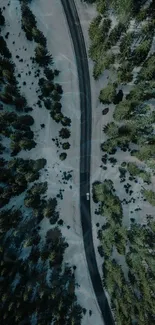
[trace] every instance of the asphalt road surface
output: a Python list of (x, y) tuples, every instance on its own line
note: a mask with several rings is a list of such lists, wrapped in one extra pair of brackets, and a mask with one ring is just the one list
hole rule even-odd
[(91, 130), (92, 118), (91, 95), (90, 79), (89, 72), (87, 56), (83, 34), (80, 22), (74, 0), (61, 0), (64, 10), (69, 28), (73, 43), (76, 59), (78, 73), (80, 94), (81, 118), (81, 128), (80, 151), (80, 204), (81, 220), (83, 235), (84, 245), (87, 263), (93, 287), (103, 318), (103, 324), (108, 325), (114, 325), (114, 321), (112, 315), (102, 284), (101, 278), (98, 270), (95, 253), (93, 242), (92, 229), (91, 218), (90, 201), (86, 197), (86, 192), (90, 193), (90, 171), (91, 149)]

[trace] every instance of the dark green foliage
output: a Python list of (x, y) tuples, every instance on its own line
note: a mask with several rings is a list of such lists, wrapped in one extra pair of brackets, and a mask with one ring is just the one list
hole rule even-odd
[(136, 83), (137, 82), (138, 84), (138, 82), (147, 80), (150, 81), (155, 79), (155, 56), (153, 53), (145, 62), (142, 67), (142, 68), (139, 73), (137, 77)]
[(70, 126), (71, 124), (71, 119), (66, 116), (64, 116), (61, 121), (62, 125), (65, 126)]
[(129, 62), (130, 61), (125, 61), (120, 67), (118, 70), (118, 81), (121, 83), (127, 83), (132, 81), (133, 78), (132, 69), (133, 71), (132, 66)]
[(33, 38), (32, 34), (32, 30), (35, 26), (36, 28), (36, 20), (32, 12), (28, 6), (28, 5), (23, 3), (21, 7), (22, 13), (22, 28), (25, 32), (26, 36), (28, 40), (32, 40)]
[(0, 24), (2, 27), (5, 23), (5, 19), (2, 13), (1, 7), (0, 9)]
[(54, 73), (52, 69), (46, 68), (45, 67), (44, 73), (47, 79), (51, 81), (54, 79)]
[(27, 101), (25, 97), (23, 96), (18, 96), (20, 97), (15, 97), (14, 100), (14, 104), (16, 108), (16, 110), (20, 112), (20, 111), (24, 111), (25, 106), (26, 108), (27, 102)]
[(59, 132), (59, 136), (63, 138), (64, 139), (66, 139), (70, 137), (70, 131), (66, 128), (62, 128)]
[(26, 196), (24, 200), (24, 203), (26, 207), (38, 208), (41, 204), (42, 202), (41, 195), (45, 194), (45, 193), (47, 190), (47, 182), (43, 182), (45, 183), (34, 183), (34, 185), (27, 191)]
[(34, 124), (34, 120), (32, 116), (28, 115), (21, 115), (23, 116), (19, 116), (17, 121), (22, 124), (27, 124), (25, 125), (32, 126)]
[(95, 182), (93, 185), (93, 198), (95, 202), (102, 202), (102, 206), (101, 208), (102, 214), (106, 216), (108, 221), (111, 222), (112, 220), (116, 223), (121, 224), (122, 219), (123, 215), (122, 207), (119, 198), (114, 194), (114, 190), (113, 183), (111, 180), (105, 180), (105, 181), (103, 184), (99, 182)]
[(150, 49), (152, 42), (152, 37), (151, 39), (147, 39), (140, 43), (140, 45), (138, 45), (131, 55), (132, 56), (128, 59), (133, 62), (135, 66), (139, 66), (146, 58), (150, 50)]
[(65, 150), (69, 149), (70, 148), (70, 144), (67, 142), (66, 142), (62, 144), (62, 148)]
[(19, 143), (20, 148), (26, 150), (30, 150), (36, 146), (36, 145), (35, 141), (27, 138), (23, 138)]
[(32, 29), (32, 34), (34, 41), (42, 45), (42, 46), (46, 46), (47, 42), (45, 37), (42, 32), (35, 27)]
[(66, 152), (62, 152), (64, 153), (61, 153), (59, 157), (61, 161), (62, 160), (63, 161), (64, 160), (68, 157), (67, 156)]
[(120, 38), (122, 33), (126, 31), (127, 27), (126, 25), (121, 23), (120, 21), (115, 27), (115, 28), (112, 29), (109, 35), (108, 40), (109, 41), (111, 46), (113, 46), (118, 42)]
[(61, 97), (61, 95), (55, 90), (53, 91), (51, 96), (54, 101), (56, 102), (60, 101)]
[(51, 110), (52, 108), (52, 101), (50, 99), (46, 99), (44, 100), (44, 104), (46, 108), (46, 109)]
[(43, 66), (47, 66), (47, 65), (52, 63), (53, 62), (52, 55), (48, 53), (48, 52), (47, 48), (40, 44), (39, 43), (35, 49), (35, 59), (36, 61), (39, 65), (45, 67)]
[(11, 54), (8, 48), (7, 47), (6, 41), (4, 40), (2, 36), (0, 36), (0, 54), (4, 56), (5, 58), (10, 59), (12, 55)]
[(41, 90), (43, 97), (46, 97), (51, 96), (53, 89), (54, 91), (54, 86), (53, 82), (46, 80), (44, 80), (43, 84), (41, 86)]
[(10, 210), (6, 209), (0, 212), (0, 233), (5, 233), (12, 228), (16, 228), (16, 227), (19, 223), (21, 220), (21, 211), (19, 210)]
[(117, 84), (108, 83), (107, 87), (103, 88), (100, 92), (99, 99), (103, 104), (108, 104), (113, 102), (116, 95), (116, 90)]
[(60, 85), (61, 84), (55, 83), (54, 87), (56, 91), (60, 94), (64, 93), (63, 92), (62, 86)]

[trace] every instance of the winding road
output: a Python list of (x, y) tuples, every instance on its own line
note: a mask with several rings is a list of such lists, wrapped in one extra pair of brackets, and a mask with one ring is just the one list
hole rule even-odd
[(81, 220), (83, 235), (84, 246), (85, 250), (86, 258), (91, 279), (94, 291), (102, 314), (103, 320), (103, 324), (108, 325), (114, 325), (114, 321), (102, 284), (101, 278), (98, 270), (95, 253), (93, 242), (90, 202), (86, 198), (86, 193), (89, 192), (90, 194), (90, 171), (91, 149), (91, 131), (92, 117), (91, 96), (91, 92), (89, 71), (86, 48), (82, 30), (77, 10), (75, 5), (74, 0), (61, 0), (64, 10), (69, 28), (74, 48), (76, 59), (79, 82), (80, 95), (81, 117), (81, 129), (80, 152), (80, 204)]

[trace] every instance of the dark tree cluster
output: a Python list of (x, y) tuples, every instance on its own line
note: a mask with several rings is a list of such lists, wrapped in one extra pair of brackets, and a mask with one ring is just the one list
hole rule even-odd
[(2, 13), (1, 7), (0, 9), (0, 25), (3, 26), (4, 26), (5, 23), (5, 19)]
[(30, 126), (32, 126), (34, 122), (32, 116), (28, 115), (22, 115), (20, 116), (13, 112), (6, 112), (6, 111), (0, 113), (0, 118), (1, 134), (11, 139), (10, 147), (12, 156), (16, 155), (20, 150), (30, 150), (35, 147), (36, 144), (33, 139), (34, 136), (33, 131), (32, 132)]
[(10, 59), (12, 55), (11, 54), (11, 53), (7, 47), (7, 46), (6, 42), (2, 36), (0, 36), (0, 54), (6, 58)]
[[(38, 83), (41, 91), (41, 96), (38, 97), (44, 101), (44, 105), (50, 112), (51, 117), (58, 123), (61, 122), (63, 126), (71, 126), (71, 119), (64, 115), (61, 111), (61, 104), (60, 102), (63, 91), (62, 87), (59, 83), (54, 83), (54, 77), (59, 74), (59, 70), (53, 70), (49, 65), (53, 63), (52, 55), (48, 53), (46, 39), (42, 33), (42, 32), (37, 29), (37, 25), (35, 17), (30, 9), (27, 4), (23, 1), (21, 1), (22, 5), (21, 4), (22, 14), (22, 27), (26, 34), (26, 37), (30, 40), (34, 39), (35, 42), (38, 43), (35, 49), (35, 61), (41, 66), (45, 68), (44, 73), (45, 77), (40, 79)], [(65, 155), (66, 157), (66, 152)]]
[(4, 205), (8, 204), (11, 198), (20, 194), (26, 190), (29, 183), (34, 181), (38, 179), (40, 175), (39, 171), (44, 167), (46, 163), (46, 159), (39, 159), (35, 161), (31, 159), (32, 160), (25, 160), (21, 158), (14, 158), (8, 162), (2, 159), (1, 161), (0, 172), (0, 181), (1, 185), (0, 190), (0, 207), (4, 206)]
[[(31, 324), (32, 315), (37, 312), (37, 324), (51, 324), (52, 321), (57, 325), (60, 321), (67, 325), (73, 323), (80, 325), (82, 316), (82, 307), (77, 304), (77, 299), (75, 293), (75, 286), (76, 286), (74, 273), (70, 267), (66, 266), (62, 268), (63, 255), (68, 245), (62, 235), (58, 227), (55, 227), (48, 231), (45, 238), (45, 243), (40, 246), (41, 238), (37, 231), (38, 227), (35, 219), (29, 218), (26, 220), (20, 210), (10, 210), (1, 211), (0, 216), (0, 223), (1, 227), (0, 236), (0, 260), (1, 258), (0, 273), (1, 280), (0, 282), (1, 306), (0, 323), (19, 325), (19, 321), (27, 324)], [(28, 258), (23, 260), (20, 256), (22, 249), (23, 251), (29, 247), (30, 251)], [(41, 188), (43, 184), (39, 183), (41, 193)], [(49, 281), (46, 280), (48, 274)], [(51, 312), (52, 305), (52, 314)]]

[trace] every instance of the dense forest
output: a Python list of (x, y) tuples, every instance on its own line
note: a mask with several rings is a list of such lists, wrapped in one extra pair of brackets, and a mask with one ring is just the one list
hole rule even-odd
[[(104, 139), (100, 146), (102, 154), (103, 181), (96, 181), (93, 185), (93, 201), (99, 205), (98, 213), (101, 217), (102, 226), (98, 231), (98, 238), (100, 242), (98, 251), (103, 260), (102, 270), (103, 274), (103, 284), (109, 295), (112, 309), (117, 325), (143, 325), (153, 325), (155, 321), (155, 266), (154, 259), (155, 237), (155, 216), (152, 212), (155, 205), (154, 178), (155, 172), (155, 137), (154, 133), (155, 119), (154, 101), (155, 97), (155, 55), (154, 48), (155, 6), (154, 1), (144, 1), (98, 0), (86, 2), (93, 3), (98, 13), (89, 26), (89, 32), (90, 42), (89, 55), (94, 63), (93, 76), (95, 80), (99, 80), (108, 71), (108, 80), (99, 91), (99, 100), (103, 108), (103, 114), (108, 115), (112, 109), (112, 119), (103, 127)], [(148, 213), (144, 215), (143, 208), (146, 204)], [(111, 171), (115, 170), (114, 179), (110, 178)]]
[[(0, 130), (1, 134), (0, 143), (0, 209), (0, 284), (1, 304), (0, 323), (5, 325), (22, 324), (46, 324), (80, 325), (83, 311), (82, 307), (78, 304), (75, 292), (76, 285), (75, 276), (76, 266), (70, 266), (65, 264), (63, 257), (68, 244), (62, 235), (60, 227), (63, 222), (59, 216), (57, 197), (45, 198), (48, 186), (47, 182), (41, 182), (40, 177), (47, 166), (45, 157), (39, 159), (21, 158), (20, 153), (33, 150), (37, 145), (32, 127), (36, 123), (31, 114), (34, 108), (28, 106), (28, 99), (23, 92), (21, 93), (19, 85), (21, 76), (18, 72), (18, 66), (13, 61), (11, 50), (7, 45), (8, 35), (4, 38), (5, 26), (8, 22), (5, 16), (6, 8), (2, 7), (0, 11), (0, 108)], [(45, 105), (55, 123), (62, 122), (62, 128), (59, 135), (62, 139), (69, 139), (71, 119), (61, 113), (61, 96), (63, 92), (62, 86), (57, 83), (56, 79), (60, 72), (54, 66), (52, 55), (48, 52), (46, 39), (43, 34), (37, 27), (37, 21), (29, 6), (30, 1), (20, 1), (21, 7), (21, 27), (25, 34), (25, 43), (33, 40), (36, 44), (34, 57), (28, 59), (37, 70), (36, 75), (41, 94), (38, 102), (40, 106)], [(41, 222), (44, 218), (48, 219), (51, 226), (46, 235), (42, 236)], [(66, 151), (70, 146), (69, 142), (63, 142), (63, 151), (60, 155), (61, 161), (67, 157)], [(39, 71), (42, 71), (43, 78), (39, 78)], [(40, 126), (44, 129), (44, 123)]]

